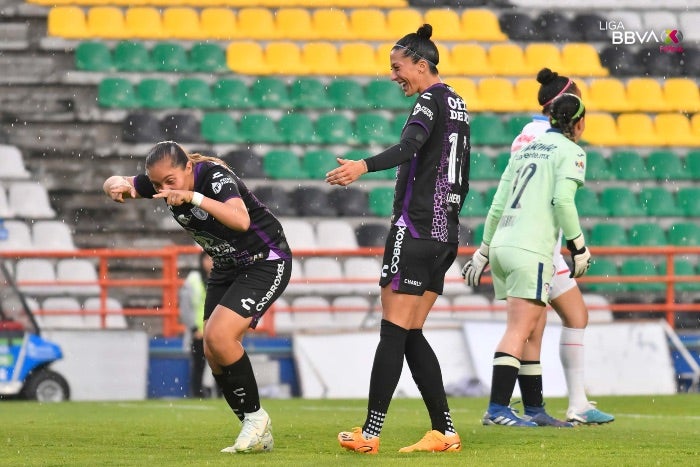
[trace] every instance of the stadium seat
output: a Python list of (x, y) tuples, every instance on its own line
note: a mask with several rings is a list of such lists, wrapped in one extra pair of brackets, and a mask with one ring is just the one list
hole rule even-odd
[[(341, 219), (321, 219), (316, 225), (316, 232), (319, 248), (324, 249), (356, 249), (358, 246), (354, 230), (351, 224)], [(346, 259), (346, 263), (350, 258)]]
[(265, 178), (265, 173), (262, 164), (262, 157), (257, 154), (251, 149), (234, 149), (224, 154), (222, 158), (235, 173), (245, 179), (250, 179)]
[(68, 285), (58, 285), (64, 293), (75, 295), (98, 295), (100, 291), (99, 281), (95, 265), (89, 259), (83, 258), (64, 258), (57, 261), (56, 266), (56, 278), (58, 281), (75, 282), (89, 282), (84, 284)]
[(132, 37), (136, 39), (163, 39), (168, 38), (163, 27), (162, 18), (158, 9), (148, 6), (134, 6), (126, 9), (124, 16), (125, 25), (128, 32), (127, 38)]
[[(690, 261), (679, 258), (675, 258), (673, 262), (673, 273), (675, 276), (692, 276), (696, 275), (695, 269), (693, 265)], [(700, 282), (696, 281), (683, 281), (682, 277), (675, 282), (675, 290), (678, 292), (696, 292), (700, 291)], [(663, 276), (666, 275), (668, 270), (667, 261), (661, 261), (657, 268), (658, 274)]]
[(218, 107), (218, 103), (213, 96), (209, 85), (206, 81), (196, 78), (183, 78), (178, 81), (175, 88), (175, 97), (183, 108), (199, 108), (206, 109)]
[[(450, 52), (450, 61), (455, 70), (455, 74), (473, 76), (490, 76), (495, 74), (489, 61), (488, 53), (485, 47), (479, 44), (465, 43), (457, 43), (452, 48)], [(439, 68), (441, 75), (448, 75), (443, 68), (440, 64)]]
[(616, 179), (611, 171), (608, 160), (601, 152), (592, 150), (586, 150), (586, 180), (605, 181)]
[(409, 32), (414, 32), (424, 23), (422, 11), (414, 8), (392, 8), (387, 10), (386, 15), (386, 29), (389, 40), (396, 40), (404, 36)]
[(665, 231), (658, 223), (646, 222), (632, 225), (628, 231), (628, 236), (631, 246), (664, 246), (668, 244)]
[[(329, 202), (336, 208), (339, 216), (352, 217), (350, 216), (363, 217), (370, 215), (368, 204), (368, 195), (366, 191), (360, 188), (348, 187), (332, 189), (329, 194)], [(334, 162), (336, 168), (338, 164)]]
[(683, 211), (677, 204), (673, 194), (662, 186), (648, 186), (642, 188), (639, 194), (642, 206), (645, 208), (646, 212), (649, 216), (670, 217), (683, 217)]
[(563, 67), (573, 76), (590, 77), (603, 77), (608, 76), (608, 70), (601, 65), (600, 58), (596, 49), (593, 45), (585, 43), (568, 43), (563, 45), (561, 50)]
[(375, 216), (386, 217), (390, 216), (393, 210), (394, 190), (392, 187), (379, 186), (372, 188), (369, 192), (369, 206), (370, 210)]
[(326, 94), (326, 88), (322, 81), (313, 77), (299, 77), (290, 84), (289, 93), (290, 102), (293, 108), (302, 109), (328, 109), (332, 108), (332, 103)]
[(604, 223), (596, 223), (591, 229), (589, 238), (589, 242), (591, 245), (604, 246), (628, 246), (629, 242), (627, 238), (627, 234), (624, 228), (620, 224)]
[(255, 144), (276, 144), (282, 142), (282, 138), (277, 127), (276, 121), (270, 116), (266, 114), (243, 114), (239, 121), (239, 130), (244, 142)]
[(601, 30), (600, 25), (606, 21), (602, 16), (594, 13), (576, 13), (571, 22), (571, 27), (579, 31), (582, 37), (582, 42), (607, 42), (609, 39), (607, 31)]
[[(113, 297), (107, 297), (105, 303), (106, 310), (105, 321), (105, 327), (109, 329), (128, 329), (128, 324), (125, 317), (122, 313), (123, 308), (121, 302), (117, 299)], [(101, 297), (87, 297), (83, 303), (83, 309), (86, 313), (84, 319), (88, 328), (94, 328), (101, 327), (101, 316), (96, 314), (92, 315), (86, 312), (96, 312), (102, 309)]]
[(691, 123), (687, 117), (683, 114), (674, 112), (675, 113), (660, 113), (655, 116), (654, 121), (655, 130), (659, 140), (658, 144), (673, 146), (700, 146), (700, 135), (694, 135), (692, 131)]
[(657, 44), (651, 46), (647, 46), (640, 49), (636, 56), (637, 61), (643, 65), (645, 76), (655, 76), (661, 79), (668, 76), (681, 76), (684, 72), (684, 68), (689, 64), (683, 54), (675, 53), (662, 52)]
[(595, 191), (585, 187), (583, 187), (578, 189), (575, 196), (576, 206), (579, 216), (586, 217), (604, 217), (610, 214), (610, 211), (608, 207), (601, 204)]
[(353, 128), (349, 119), (345, 116), (339, 113), (327, 113), (319, 116), (315, 124), (316, 130), (322, 144), (352, 144), (355, 140), (353, 133)]
[(301, 61), (306, 70), (307, 74), (325, 75), (329, 75), (333, 76), (342, 74), (342, 68), (339, 57), (338, 51), (335, 44), (327, 41), (316, 41), (314, 42), (306, 42), (301, 45)]
[(124, 78), (104, 78), (98, 85), (98, 103), (101, 107), (114, 108), (134, 108), (139, 106), (134, 86), (130, 81)]
[[(593, 278), (597, 277), (608, 278), (618, 276), (619, 274), (618, 268), (614, 262), (608, 259), (601, 257), (595, 257), (592, 261), (589, 269), (585, 277), (588, 278)], [(622, 290), (622, 284), (618, 282), (584, 282), (583, 287), (589, 291), (599, 293), (615, 293)]]
[[(483, 239), (484, 223), (480, 223), (478, 224), (474, 224), (470, 225), (470, 229), (466, 230), (466, 235), (472, 239), (471, 245), (479, 245)], [(485, 201), (490, 203), (490, 199), (485, 195)], [(464, 232), (460, 231), (460, 236), (465, 234)]]
[[(614, 117), (610, 113), (590, 112), (586, 112), (586, 129), (581, 139), (590, 144), (616, 146), (621, 144), (621, 139), (618, 132), (617, 123)], [(611, 164), (611, 169), (615, 168)]]
[(204, 114), (201, 123), (201, 133), (204, 140), (213, 144), (236, 143), (241, 142), (242, 138), (239, 134), (236, 122), (229, 114), (221, 112)]
[(460, 217), (485, 217), (488, 212), (490, 205), (485, 202), (482, 194), (472, 187), (467, 194), (464, 203), (460, 212)]
[(290, 150), (283, 150), (282, 149), (268, 151), (263, 158), (263, 167), (267, 176), (273, 179), (301, 179), (308, 178), (308, 175), (302, 166), (300, 157)]
[(604, 48), (600, 54), (601, 64), (609, 70), (610, 75), (622, 77), (631, 76), (639, 76), (645, 73), (643, 64), (638, 62), (636, 55), (633, 50), (627, 46), (621, 45), (611, 45)]
[(114, 68), (112, 61), (111, 51), (106, 42), (96, 41), (89, 41), (87, 42), (82, 42), (75, 48), (75, 65), (76, 69), (85, 71), (104, 72), (112, 71)]
[(381, 110), (401, 110), (408, 111), (413, 103), (415, 97), (406, 97), (399, 86), (395, 83), (387, 80), (372, 80), (364, 86), (364, 94), (370, 108)]
[(38, 249), (44, 250), (71, 251), (77, 249), (73, 240), (73, 234), (70, 226), (63, 221), (55, 220), (38, 220), (33, 223), (31, 228), (32, 242)]
[(691, 222), (678, 222), (671, 225), (667, 232), (670, 243), (675, 246), (697, 246), (700, 242), (700, 227), (697, 223)]
[(585, 97), (585, 102), (587, 106), (589, 105), (599, 111), (612, 112), (626, 112), (633, 109), (627, 99), (625, 84), (621, 80), (614, 78), (600, 78), (592, 80), (588, 88), (588, 93)]
[(617, 180), (651, 180), (652, 174), (647, 171), (643, 158), (637, 152), (631, 151), (616, 151), (611, 154), (610, 161), (611, 171), (614, 173)]
[(542, 30), (542, 36), (545, 41), (564, 42), (578, 42), (582, 41), (582, 35), (580, 30), (574, 27), (568, 18), (564, 13), (554, 10), (547, 10), (539, 14), (534, 21), (535, 25)]
[(685, 167), (691, 179), (700, 179), (700, 150), (691, 150), (686, 154), (685, 161)]
[[(7, 192), (5, 188), (0, 184), (0, 217), (3, 221), (0, 224), (0, 229), (3, 233), (3, 237), (7, 235), (7, 232), (3, 224), (4, 220), (5, 219), (14, 217), (14, 213), (13, 209), (9, 206), (9, 202), (7, 198)], [(4, 242), (5, 238), (3, 238)]]
[[(260, 185), (253, 190), (255, 196), (277, 216), (297, 216), (297, 209), (290, 195), (281, 186), (273, 185)], [(291, 247), (294, 248), (296, 243), (300, 243), (304, 246), (311, 244), (310, 248), (316, 248), (316, 242), (315, 235), (311, 226), (307, 226), (307, 222), (294, 219), (289, 221), (293, 225), (289, 227), (284, 223), (285, 234)], [(307, 227), (311, 229), (310, 236), (305, 238), (300, 236), (305, 234)], [(299, 225), (303, 225), (298, 232), (291, 228)]]
[(364, 88), (360, 82), (354, 79), (336, 79), (329, 83), (327, 91), (327, 95), (334, 108), (339, 109), (347, 109), (362, 110), (367, 109), (369, 105), (365, 97)]
[(695, 217), (700, 218), (700, 187), (689, 186), (679, 188), (676, 197), (678, 206), (686, 217)]
[(487, 106), (488, 104), (481, 101), (478, 95), (477, 83), (473, 79), (464, 77), (450, 77), (445, 80), (447, 84), (451, 86), (460, 97), (462, 97), (467, 106), (468, 111), (473, 112), (477, 112), (486, 110), (490, 110)]
[(358, 245), (361, 247), (384, 247), (389, 230), (388, 225), (376, 223), (363, 223), (357, 227), (355, 231), (356, 233)]
[(307, 151), (302, 158), (302, 167), (308, 178), (319, 180), (324, 180), (327, 172), (338, 167), (335, 154), (327, 150), (321, 149), (315, 150)]
[[(650, 260), (635, 258), (623, 260), (620, 269), (621, 276), (657, 276), (658, 274), (656, 267)], [(622, 289), (632, 292), (661, 292), (665, 290), (665, 285), (661, 282), (653, 282), (648, 280), (637, 282), (626, 282), (622, 283)]]
[(246, 40), (232, 42), (227, 46), (226, 53), (227, 65), (230, 70), (236, 73), (246, 75), (256, 75), (267, 74), (271, 71), (265, 60), (263, 45), (252, 40)]
[(206, 31), (207, 37), (216, 40), (232, 40), (239, 37), (236, 15), (233, 9), (222, 7), (204, 7), (200, 13), (200, 26), (203, 31)]
[(81, 306), (79, 302), (75, 297), (59, 296), (52, 296), (43, 300), (41, 307), (44, 314), (41, 315), (41, 324), (43, 328), (52, 329), (84, 329), (86, 328), (81, 311)]
[(381, 262), (378, 258), (368, 257), (350, 257), (345, 259), (343, 266), (344, 277), (348, 283), (349, 292), (353, 292), (361, 296), (367, 296), (374, 293), (376, 289), (378, 277), (380, 276), (382, 268)]
[(479, 101), (485, 106), (485, 110), (493, 112), (517, 112), (523, 110), (523, 108), (515, 94), (515, 90), (513, 84), (509, 78), (485, 78), (480, 80), (477, 86)]
[(231, 109), (247, 109), (253, 107), (253, 101), (250, 96), (248, 85), (242, 80), (238, 78), (222, 78), (215, 83), (212, 87), (213, 96), (218, 103), (219, 107)]
[(497, 173), (494, 164), (494, 160), (485, 153), (478, 151), (472, 151), (470, 157), (470, 165), (469, 180), (495, 180), (499, 179), (501, 173)]
[(676, 26), (678, 23), (678, 18), (675, 12), (671, 11), (665, 11), (645, 9), (645, 10), (641, 12), (642, 20), (645, 29), (662, 30), (671, 26)]
[(251, 85), (249, 89), (251, 99), (255, 107), (265, 109), (271, 108), (280, 109), (286, 109), (291, 107), (291, 101), (289, 95), (289, 91), (285, 82), (278, 78), (274, 77), (258, 77)]
[[(360, 40), (371, 41), (376, 41), (396, 39), (390, 36), (387, 25), (387, 19), (385, 13), (379, 8), (356, 8), (349, 12), (349, 33), (354, 37)], [(339, 31), (344, 31), (342, 24)]]
[(121, 71), (138, 72), (144, 72), (153, 71), (155, 68), (150, 56), (150, 52), (146, 47), (143, 42), (135, 41), (120, 41), (115, 46), (112, 53), (113, 57), (113, 62), (117, 70)]
[(83, 9), (78, 6), (68, 5), (62, 6), (54, 6), (48, 11), (47, 20), (47, 32), (49, 36), (61, 37), (68, 39), (83, 39), (91, 37), (88, 27), (86, 17)]
[(275, 21), (275, 30), (277, 34), (281, 39), (290, 40), (311, 40), (317, 38), (316, 30), (312, 22), (312, 17), (309, 9), (297, 7), (284, 7), (278, 9), (274, 15)]
[(329, 191), (315, 186), (300, 186), (292, 191), (292, 197), (297, 206), (298, 214), (303, 217), (337, 217), (337, 212), (329, 199)]
[(465, 8), (461, 16), (462, 28), (465, 34), (465, 39), (470, 40), (492, 42), (496, 42), (505, 41), (508, 37), (502, 31), (499, 23), (499, 19), (492, 10), (485, 8)]
[(276, 27), (273, 10), (269, 8), (257, 7), (245, 7), (238, 10), (237, 19), (237, 27), (238, 37), (244, 38), (255, 41), (258, 40), (266, 40), (277, 39), (279, 35)]
[(518, 45), (514, 43), (498, 43), (491, 46), (488, 53), (490, 65), (495, 74), (501, 76), (530, 76), (538, 70), (532, 70), (526, 61), (523, 49)]
[(637, 195), (627, 187), (622, 186), (606, 187), (600, 192), (600, 201), (601, 205), (607, 208), (611, 216), (616, 217), (633, 217), (644, 216), (645, 212), (637, 198)]
[(433, 29), (433, 40), (440, 41), (462, 41), (467, 39), (466, 29), (463, 29), (460, 16), (457, 10), (441, 8), (429, 8), (424, 13), (424, 22), (432, 25)]
[(180, 40), (195, 40), (209, 37), (208, 31), (201, 28), (199, 15), (198, 11), (191, 7), (184, 6), (180, 7), (168, 7), (163, 10), (162, 15), (163, 29), (167, 37)]
[(199, 119), (191, 113), (172, 113), (164, 116), (161, 122), (161, 127), (166, 139), (186, 143), (197, 143), (201, 142), (200, 125)]
[(367, 43), (355, 42), (348, 42), (346, 43), (341, 43), (338, 50), (338, 58), (340, 67), (339, 74), (372, 76), (385, 75), (388, 67), (388, 57), (382, 57), (378, 60), (373, 46)]
[(175, 96), (173, 89), (169, 82), (164, 79), (154, 78), (145, 78), (138, 83), (136, 87), (136, 92), (140, 107), (154, 109), (176, 108), (180, 106), (180, 103)]
[(289, 41), (278, 41), (268, 43), (265, 49), (265, 62), (269, 69), (269, 73), (288, 75), (304, 75), (309, 73), (309, 69), (303, 61), (300, 47), (296, 43)]
[(659, 146), (665, 144), (665, 138), (656, 132), (654, 122), (649, 115), (642, 113), (626, 113), (618, 115), (617, 120), (618, 131), (622, 143), (627, 145), (636, 146)]
[(365, 40), (365, 38), (360, 36), (357, 31), (352, 31), (352, 25), (345, 10), (331, 7), (313, 9), (312, 18), (312, 28), (316, 37), (321, 40), (329, 40), (336, 41), (353, 39), (358, 39)]
[(294, 112), (282, 116), (277, 122), (277, 125), (282, 141), (289, 144), (317, 144), (319, 140), (314, 127), (314, 123), (308, 114), (299, 112)]
[(154, 65), (156, 71), (181, 73), (190, 71), (190, 66), (187, 52), (181, 44), (174, 42), (157, 42), (151, 50), (151, 59)]
[(669, 105), (664, 98), (662, 87), (656, 79), (652, 78), (632, 77), (627, 82), (626, 86), (627, 100), (630, 105), (630, 110), (637, 112), (665, 112), (671, 110)]
[(505, 123), (507, 133), (511, 141), (515, 139), (521, 132), (525, 125), (532, 122), (532, 115), (524, 115), (512, 114)]
[(228, 71), (226, 64), (226, 59), (224, 51), (221, 47), (215, 44), (206, 42), (198, 42), (191, 47), (189, 54), (189, 60), (192, 71), (204, 73), (222, 73)]
[(0, 144), (0, 158), (3, 162), (3, 169), (0, 175), (0, 179), (25, 179), (29, 178), (30, 174), (26, 169), (22, 153), (19, 148), (13, 145), (4, 144)]
[(363, 113), (357, 115), (355, 121), (355, 134), (357, 139), (360, 144), (373, 145), (387, 145), (395, 143), (397, 140), (390, 130), (390, 123), (384, 116), (378, 113)]
[(502, 151), (497, 154), (494, 160), (494, 164), (496, 172), (499, 178), (506, 168), (509, 162), (511, 154), (509, 150), (507, 151)]
[(24, 220), (4, 220), (4, 226), (7, 231), (7, 238), (0, 243), (0, 251), (20, 251), (36, 249), (32, 242), (32, 238), (29, 225)]
[(88, 9), (86, 17), (88, 33), (90, 37), (106, 39), (122, 39), (130, 37), (125, 21), (124, 15), (121, 9), (117, 7), (104, 5), (105, 6), (95, 6)]
[(146, 143), (153, 144), (153, 141), (162, 141), (166, 139), (163, 133), (162, 127), (158, 119), (153, 113), (140, 111), (141, 112), (129, 113), (122, 122), (122, 141), (129, 143)]
[(334, 313), (335, 329), (356, 330), (360, 330), (371, 317), (373, 306), (367, 297), (355, 295), (345, 295), (332, 298), (331, 305)]
[[(524, 53), (526, 65), (535, 72), (545, 67), (547, 67), (560, 73), (567, 76), (567, 71), (564, 67), (561, 60), (561, 53), (556, 44), (543, 42), (541, 43), (531, 43), (525, 46)], [(532, 95), (536, 98), (536, 94)], [(531, 96), (531, 100), (535, 100)]]
[(498, 115), (494, 114), (481, 113), (476, 115), (472, 116), (470, 124), (471, 129), (471, 142), (472, 146), (479, 145), (510, 145), (512, 141), (509, 136), (504, 123)]
[(685, 180), (689, 178), (689, 173), (684, 169), (681, 157), (672, 150), (654, 150), (646, 158), (646, 166), (648, 170), (657, 181), (662, 181)]
[[(498, 21), (501, 29), (507, 36), (510, 40), (517, 41), (543, 41), (543, 33), (540, 28), (536, 26), (534, 19), (529, 14), (522, 12), (505, 12), (500, 14)], [(474, 25), (481, 28), (481, 25)]]
[(663, 82), (663, 95), (664, 99), (667, 104), (670, 111), (677, 111), (687, 113), (697, 112), (700, 111), (700, 91), (696, 83), (692, 78), (672, 78), (668, 77)]
[(700, 75), (700, 48), (696, 47), (688, 47), (684, 48), (683, 59), (683, 68), (682, 66), (683, 75), (688, 77), (692, 77)]

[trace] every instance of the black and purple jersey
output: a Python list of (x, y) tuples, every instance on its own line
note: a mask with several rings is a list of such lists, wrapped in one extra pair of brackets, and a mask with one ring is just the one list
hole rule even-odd
[(425, 90), (417, 99), (405, 125), (420, 125), (427, 133), (428, 139), (410, 160), (398, 166), (392, 221), (397, 226), (405, 225), (414, 238), (430, 239), (450, 243), (457, 243), (459, 232), (459, 214), (469, 188), (470, 146), (470, 136), (469, 117), (464, 100), (450, 87), (442, 82)]
[[(256, 198), (239, 177), (226, 167), (207, 161), (194, 164), (194, 190), (209, 198), (224, 202), (235, 197), (241, 197), (250, 215), (250, 228), (246, 231), (236, 231), (222, 224), (201, 208), (188, 203), (177, 206), (168, 206), (173, 217), (213, 259), (216, 269), (246, 265), (262, 259), (290, 259), (291, 255), (281, 224), (273, 214)], [(139, 195), (144, 198), (152, 198), (156, 191), (146, 175), (141, 173), (134, 178), (134, 185)]]

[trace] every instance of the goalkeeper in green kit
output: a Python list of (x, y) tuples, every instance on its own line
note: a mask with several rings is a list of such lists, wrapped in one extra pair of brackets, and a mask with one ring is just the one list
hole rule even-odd
[[(512, 156), (500, 182), (486, 220), (482, 245), (462, 271), (466, 282), (477, 284), (486, 264), (490, 263), (496, 299), (506, 299), (508, 316), (506, 330), (495, 351), (489, 407), (482, 420), (483, 425), (496, 425), (534, 427), (538, 426), (532, 415), (522, 418), (515, 415), (509, 405), (519, 371), (524, 346), (527, 339), (541, 339), (545, 322), (542, 318), (548, 299), (548, 289), (554, 273), (552, 254), (561, 229), (572, 256), (572, 277), (581, 277), (590, 265), (590, 254), (585, 244), (574, 200), (575, 192), (585, 181), (586, 154), (577, 144), (585, 128), (585, 109), (580, 97), (564, 92), (551, 103), (550, 123), (552, 128)], [(543, 406), (535, 408), (547, 416)], [(573, 426), (566, 422), (558, 426)]]

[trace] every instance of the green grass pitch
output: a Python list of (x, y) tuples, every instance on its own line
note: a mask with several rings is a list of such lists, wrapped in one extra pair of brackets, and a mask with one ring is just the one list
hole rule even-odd
[[(668, 465), (698, 465), (700, 457), (700, 394), (684, 394), (672, 396), (599, 397), (599, 407), (617, 416), (616, 422), (604, 426), (578, 427), (573, 429), (485, 427), (479, 423), (487, 402), (485, 398), (454, 398), (449, 400), (454, 422), (463, 442), (462, 453), (397, 453), (399, 448), (417, 441), (430, 427), (427, 413), (421, 400), (400, 398), (393, 401), (384, 427), (379, 455), (373, 456), (343, 451), (336, 442), (337, 433), (363, 423), (365, 400), (264, 400), (263, 405), (272, 416), (275, 450), (269, 453), (245, 454), (223, 454), (218, 450), (233, 443), (239, 426), (223, 400), (151, 400), (140, 402), (71, 402), (56, 404), (10, 401), (0, 402), (0, 465), (17, 466), (59, 465), (124, 466), (259, 465), (263, 466), (388, 465), (419, 465), (424, 466), (463, 465), (590, 465), (613, 466)], [(563, 416), (566, 400), (550, 398), (547, 406), (552, 415)]]

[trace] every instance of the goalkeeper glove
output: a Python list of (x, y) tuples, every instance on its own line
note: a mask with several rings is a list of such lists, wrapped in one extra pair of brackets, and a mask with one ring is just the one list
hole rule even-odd
[(482, 242), (480, 247), (474, 254), (470, 260), (466, 263), (461, 272), (465, 283), (468, 286), (474, 287), (479, 285), (481, 276), (485, 268), (489, 262), (488, 253), (489, 255), (489, 246), (485, 243)]
[(583, 234), (581, 234), (574, 239), (566, 241), (567, 248), (571, 253), (573, 268), (570, 274), (569, 278), (577, 278), (583, 276), (589, 268), (591, 255), (589, 250), (585, 245)]

